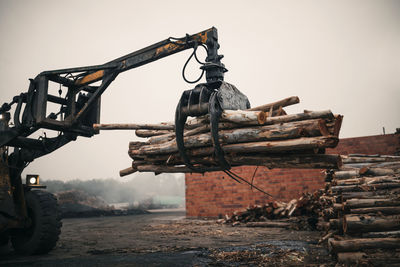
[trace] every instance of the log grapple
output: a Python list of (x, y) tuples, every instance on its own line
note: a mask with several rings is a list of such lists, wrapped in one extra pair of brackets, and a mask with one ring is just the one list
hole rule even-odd
[[(76, 139), (78, 136), (91, 137), (100, 132), (92, 126), (99, 123), (100, 117), (101, 96), (119, 74), (182, 51), (193, 48), (193, 52), (185, 64), (183, 70), (183, 77), (187, 82), (196, 83), (206, 74), (206, 83), (198, 84), (194, 89), (184, 91), (176, 108), (175, 120), (176, 140), (180, 155), (188, 167), (197, 172), (211, 171), (210, 166), (194, 166), (186, 154), (183, 136), (187, 116), (200, 116), (209, 114), (210, 126), (218, 170), (228, 171), (230, 167), (224, 156), (218, 136), (218, 125), (222, 111), (250, 108), (249, 100), (234, 86), (224, 81), (224, 74), (227, 70), (221, 62), (223, 56), (218, 54), (219, 47), (217, 29), (213, 27), (199, 33), (179, 38), (170, 37), (164, 40), (101, 65), (90, 66), (44, 71), (31, 80), (27, 92), (14, 97), (11, 101), (0, 106), (0, 247), (8, 243), (10, 235), (15, 249), (25, 254), (46, 253), (55, 246), (61, 225), (56, 210), (56, 202), (54, 197), (32, 189), (42, 188), (36, 179), (34, 184), (22, 183), (21, 174), (25, 167), (35, 159), (48, 154)], [(184, 75), (187, 64), (193, 56), (201, 64), (202, 74), (196, 81), (189, 82)], [(208, 52), (204, 63), (199, 61), (196, 52), (198, 47), (202, 47)], [(57, 132), (56, 137), (47, 137), (45, 133), (37, 139), (37, 132), (44, 129)], [(48, 216), (40, 216), (43, 210), (55, 210)], [(26, 236), (27, 228), (33, 234)], [(51, 230), (43, 225), (52, 225)], [(50, 105), (54, 110), (49, 110)], [(56, 92), (51, 92), (56, 88)]]

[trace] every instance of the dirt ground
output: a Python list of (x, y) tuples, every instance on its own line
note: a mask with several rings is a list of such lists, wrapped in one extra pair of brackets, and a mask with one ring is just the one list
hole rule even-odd
[(184, 211), (171, 211), (169, 212), (154, 212), (149, 214), (128, 216), (88, 218), (64, 219), (62, 233), (56, 248), (47, 255), (25, 257), (16, 255), (12, 252), (3, 256), (0, 262), (0, 266), (171, 266), (335, 266), (324, 247), (316, 245), (320, 234), (316, 231), (300, 231), (277, 228), (252, 228), (217, 224), (215, 220), (187, 219)]

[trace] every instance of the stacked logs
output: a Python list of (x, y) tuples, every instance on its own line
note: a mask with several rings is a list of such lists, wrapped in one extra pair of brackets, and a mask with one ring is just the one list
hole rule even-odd
[(321, 211), (321, 217), (326, 222), (319, 224), (328, 231), (321, 241), (328, 240), (328, 247), (332, 254), (336, 256), (340, 263), (349, 264), (367, 264), (378, 265), (395, 263), (400, 265), (400, 156), (361, 155), (343, 156), (343, 168), (339, 170), (326, 172), (328, 181), (325, 197), (329, 200)]
[[(318, 191), (312, 194), (310, 193), (305, 193), (298, 199), (293, 199), (288, 202), (276, 201), (272, 201), (262, 205), (253, 205), (246, 208), (246, 209), (234, 211), (231, 215), (226, 214), (224, 219), (221, 219), (216, 222), (220, 223), (231, 224), (232, 226), (241, 225), (248, 227), (278, 227), (302, 229), (313, 229), (314, 227), (308, 219), (318, 217), (320, 209), (320, 202), (321, 191)], [(293, 218), (300, 216), (307, 219), (305, 220), (290, 220)]]
[[(227, 161), (231, 166), (252, 165), (262, 165), (271, 168), (338, 168), (342, 162), (339, 155), (324, 155), (324, 149), (328, 147), (336, 147), (342, 120), (342, 115), (335, 115), (330, 111), (304, 111), (303, 113), (287, 115), (283, 107), (300, 102), (298, 97), (291, 97), (286, 99), (247, 110), (226, 110), (222, 113), (219, 125), (219, 137)], [(173, 123), (156, 124), (104, 125), (95, 125), (95, 129), (136, 129), (136, 136), (148, 138), (145, 142), (129, 142), (129, 156), (133, 159), (132, 166), (120, 172), (121, 176), (136, 172), (175, 173), (193, 172), (184, 163), (179, 155), (176, 143)], [(209, 115), (189, 119), (185, 125), (184, 140), (186, 151), (193, 165), (211, 170), (219, 170), (219, 166), (214, 157), (214, 150), (210, 132)]]

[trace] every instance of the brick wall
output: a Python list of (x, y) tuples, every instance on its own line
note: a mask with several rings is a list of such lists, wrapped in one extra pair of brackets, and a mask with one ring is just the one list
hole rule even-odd
[[(271, 198), (245, 184), (239, 184), (222, 172), (211, 172), (203, 175), (195, 173), (191, 174), (186, 174), (186, 208), (187, 216), (194, 217), (216, 217), (255, 204), (262, 204), (271, 200)], [(258, 167), (254, 179), (254, 185), (273, 195), (276, 200), (288, 201), (294, 198), (298, 198), (304, 192), (312, 192), (324, 187), (324, 179), (323, 170), (315, 169), (274, 169), (270, 170), (264, 167)], [(348, 154), (352, 153), (373, 154), (394, 154), (400, 152), (400, 134), (391, 134), (389, 135), (382, 135), (352, 138), (341, 139), (338, 146), (334, 149), (329, 149), (326, 153), (335, 154)], [(256, 166), (233, 167), (232, 171), (244, 178), (250, 180), (253, 176)]]

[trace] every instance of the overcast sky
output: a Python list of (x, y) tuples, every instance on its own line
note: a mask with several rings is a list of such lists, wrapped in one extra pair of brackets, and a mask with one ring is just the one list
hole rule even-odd
[[(322, 110), (329, 109), (345, 116), (340, 137), (350, 137), (381, 134), (384, 126), (387, 133), (393, 133), (400, 123), (400, 1), (231, 1), (116, 1), (41, 1), (0, 0), (0, 79), (1, 83), (0, 104), (28, 89), (28, 79), (45, 70), (101, 64), (169, 37), (182, 37), (187, 33), (193, 34), (214, 26), (218, 29), (221, 54), (225, 56), (223, 62), (229, 70), (225, 77), (226, 81), (235, 85), (248, 96), (253, 107), (295, 95), (300, 97), (301, 103), (286, 109), (290, 114), (305, 110)], [(102, 102), (101, 122), (106, 123), (153, 123), (173, 120), (175, 108), (182, 91), (194, 87), (182, 81), (181, 70), (191, 51), (186, 51), (119, 75), (103, 95)], [(129, 166), (131, 161), (127, 154), (129, 141), (136, 140), (133, 132), (104, 131), (90, 139), (82, 137), (51, 154), (36, 160), (28, 167), (27, 173), (38, 173), (46, 179), (100, 178), (118, 177), (118, 171)], [(190, 64), (188, 78), (195, 78), (199, 73), (197, 64)]]

